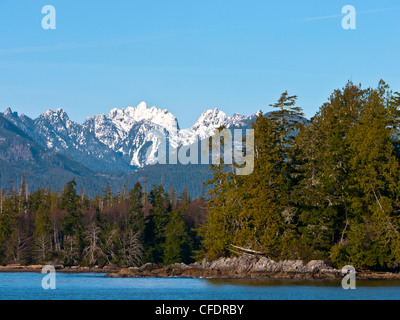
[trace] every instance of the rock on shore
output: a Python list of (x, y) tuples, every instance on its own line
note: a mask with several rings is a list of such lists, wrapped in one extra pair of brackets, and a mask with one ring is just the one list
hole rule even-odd
[[(130, 268), (124, 268), (117, 272), (110, 273), (105, 276), (110, 277), (178, 277), (207, 278), (266, 279), (288, 279), (311, 280), (315, 279), (328, 280), (336, 280), (343, 279), (344, 275), (340, 270), (331, 267), (321, 260), (315, 260), (305, 263), (300, 260), (285, 260), (277, 262), (265, 257), (260, 258), (250, 255), (244, 254), (238, 257), (228, 258), (221, 258), (215, 261), (210, 262), (205, 259), (200, 263), (195, 263), (188, 265), (182, 263), (161, 267), (154, 264), (148, 263), (140, 267)], [(357, 280), (400, 280), (400, 273), (376, 272), (363, 271), (356, 274)]]
[[(116, 266), (92, 267), (75, 266), (67, 267), (55, 264), (54, 266), (57, 272), (68, 273), (105, 273), (107, 277), (176, 277), (203, 278), (270, 279), (289, 279), (310, 280), (315, 279), (328, 280), (330, 279), (335, 280), (342, 279), (344, 275), (337, 269), (331, 267), (321, 260), (315, 260), (305, 263), (300, 260), (282, 260), (277, 262), (266, 257), (258, 257), (248, 254), (244, 254), (238, 257), (223, 258), (210, 262), (205, 259), (200, 263), (197, 262), (187, 265), (183, 263), (179, 263), (161, 267), (155, 264), (147, 263), (140, 267), (120, 268)], [(400, 280), (400, 273), (361, 271), (356, 274), (357, 280)], [(43, 265), (32, 265), (28, 266), (16, 265), (9, 265), (5, 266), (0, 266), (0, 272), (41, 272)]]
[(212, 262), (205, 260), (201, 263), (194, 263), (189, 265), (183, 264), (175, 264), (163, 267), (148, 263), (140, 267), (130, 268), (123, 268), (117, 273), (111, 273), (106, 276), (113, 277), (178, 277), (209, 278), (268, 278), (291, 279), (338, 279), (343, 277), (340, 271), (327, 265), (322, 261), (318, 260), (313, 260), (306, 264), (300, 260), (285, 260), (276, 262), (266, 257), (259, 258), (255, 256), (245, 254), (238, 257), (228, 258), (221, 258)]

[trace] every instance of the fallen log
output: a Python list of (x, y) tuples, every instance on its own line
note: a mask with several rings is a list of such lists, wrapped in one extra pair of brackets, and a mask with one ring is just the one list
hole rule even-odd
[(232, 243), (231, 245), (232, 247), (239, 250), (243, 251), (247, 253), (258, 255), (266, 255), (266, 253), (259, 251), (257, 251), (241, 247), (233, 245)]

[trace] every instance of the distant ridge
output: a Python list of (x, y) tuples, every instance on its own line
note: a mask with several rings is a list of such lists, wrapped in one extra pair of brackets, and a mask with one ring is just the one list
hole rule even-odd
[(17, 113), (8, 108), (0, 116), (0, 187), (7, 188), (11, 180), (17, 183), (24, 173), (32, 190), (49, 186), (62, 188), (65, 183), (75, 178), (79, 189), (83, 187), (88, 194), (101, 193), (108, 183), (116, 191), (121, 191), (125, 184), (129, 189), (138, 181), (150, 188), (154, 184), (163, 183), (166, 190), (173, 188), (177, 193), (187, 189), (192, 197), (198, 197), (205, 192), (201, 184), (209, 179), (208, 165), (180, 165), (149, 165), (159, 146), (160, 133), (166, 136), (170, 145), (175, 148), (190, 145), (198, 139), (205, 139), (213, 135), (214, 130), (222, 126), (232, 129), (249, 129), (257, 114), (247, 116), (236, 114), (230, 117), (217, 108), (204, 111), (194, 125), (188, 129), (180, 129), (177, 118), (170, 112), (153, 107), (149, 108), (143, 101), (136, 108), (128, 107), (124, 109), (112, 109), (108, 115), (102, 114), (87, 118), (83, 124), (79, 124), (69, 119), (68, 114), (62, 109), (48, 110), (35, 119)]

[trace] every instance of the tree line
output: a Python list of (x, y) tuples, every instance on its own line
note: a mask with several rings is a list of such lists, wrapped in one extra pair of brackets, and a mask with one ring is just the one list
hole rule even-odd
[(62, 190), (47, 188), (41, 188), (30, 194), (27, 193), (25, 179), (23, 179), (21, 185), (15, 188), (11, 182), (9, 188), (0, 191), (0, 264), (31, 264), (60, 263), (66, 266), (97, 266), (114, 265), (122, 267), (139, 266), (147, 262), (160, 264), (185, 263), (193, 262), (200, 247), (200, 241), (196, 229), (199, 223), (199, 206), (204, 205), (200, 200), (191, 200), (186, 190), (177, 196), (173, 189), (167, 193), (162, 185), (154, 185), (150, 192), (145, 192), (139, 182), (130, 190), (123, 188), (122, 192), (113, 193), (109, 184), (102, 193), (91, 198), (82, 190), (77, 193), (75, 180), (68, 182)]
[(400, 261), (400, 178), (399, 117), (400, 93), (393, 93), (385, 82), (381, 81), (377, 87), (365, 89), (348, 81), (345, 87), (334, 91), (327, 102), (323, 104), (317, 113), (308, 123), (302, 120), (302, 109), (296, 106), (296, 97), (285, 92), (275, 104), (270, 105), (275, 109), (268, 118), (260, 112), (252, 127), (255, 133), (254, 158), (254, 172), (247, 176), (235, 176), (231, 165), (222, 164), (210, 166), (214, 177), (207, 182), (211, 188), (207, 196), (208, 221), (202, 228), (205, 250), (209, 259), (238, 254), (237, 247), (260, 251), (274, 259), (323, 259), (340, 268), (347, 264), (363, 269), (397, 269)]

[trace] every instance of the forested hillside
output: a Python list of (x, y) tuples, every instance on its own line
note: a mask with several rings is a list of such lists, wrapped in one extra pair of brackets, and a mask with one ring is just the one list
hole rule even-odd
[(308, 124), (302, 121), (302, 109), (296, 105), (296, 97), (285, 92), (277, 102), (271, 105), (275, 110), (266, 117), (260, 112), (252, 125), (254, 132), (254, 171), (248, 176), (236, 176), (231, 164), (211, 165), (204, 178), (210, 180), (203, 186), (196, 172), (189, 178), (205, 195), (193, 201), (184, 185), (165, 188), (162, 165), (154, 168), (156, 183), (146, 182), (144, 177), (132, 187), (121, 184), (117, 193), (108, 182), (102, 191), (90, 196), (83, 186), (77, 188), (75, 180), (71, 180), (63, 188), (47, 187), (29, 193), (25, 179), (17, 185), (10, 183), (8, 189), (0, 191), (0, 263), (38, 264), (57, 261), (65, 265), (102, 265), (137, 266), (149, 261), (164, 265), (179, 262), (189, 263), (206, 257), (210, 260), (239, 254), (239, 248), (261, 252), (273, 259), (301, 259), (307, 261), (320, 258), (337, 267), (350, 264), (359, 269), (391, 270), (399, 268), (400, 256), (400, 152), (398, 134), (400, 122), (400, 94), (392, 92), (382, 80), (377, 87), (365, 89), (350, 82), (342, 89), (335, 90)]

